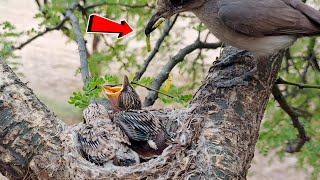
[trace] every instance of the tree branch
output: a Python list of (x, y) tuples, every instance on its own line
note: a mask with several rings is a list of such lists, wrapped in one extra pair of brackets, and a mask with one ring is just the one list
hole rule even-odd
[(40, 11), (41, 8), (41, 5), (39, 1), (40, 0), (35, 0), (36, 3)]
[(164, 40), (169, 34), (172, 28), (175, 24), (177, 20), (179, 15), (176, 15), (174, 18), (173, 22), (170, 25), (170, 21), (167, 21), (166, 26), (164, 30), (159, 39), (158, 39), (154, 48), (147, 58), (144, 62), (143, 66), (142, 67), (139, 72), (137, 72), (133, 80), (133, 81), (137, 81), (142, 77), (150, 63), (158, 52), (160, 47)]
[[(11, 48), (14, 50), (18, 49), (18, 50), (22, 49), (22, 48), (36, 39), (54, 30), (58, 30), (61, 29), (64, 24), (68, 19), (67, 17), (66, 17), (62, 19), (62, 21), (55, 26), (53, 27), (48, 27), (43, 31), (39, 33), (33, 37), (32, 37), (25, 42), (16, 47), (14, 46)], [(77, 8), (78, 4), (75, 4), (68, 10), (72, 12)]]
[[(159, 90), (161, 86), (166, 80), (169, 76), (169, 74), (176, 65), (184, 60), (185, 56), (197, 49), (215, 49), (221, 46), (221, 43), (204, 43), (202, 42), (198, 39), (192, 44), (180, 50), (176, 55), (172, 57), (159, 74), (155, 79), (155, 81), (151, 84), (151, 88), (157, 90)], [(156, 100), (158, 97), (158, 93), (154, 91), (151, 91), (146, 97), (144, 102), (144, 106), (147, 107), (153, 105)]]
[(154, 7), (147, 5), (149, 4), (137, 5), (130, 5), (122, 3), (115, 3), (105, 2), (101, 2), (103, 3), (99, 3), (85, 6), (84, 8), (83, 6), (83, 10), (86, 10), (91, 9), (97, 7), (108, 5), (113, 6), (121, 6), (131, 8), (143, 8), (145, 7), (154, 8)]
[(60, 161), (62, 149), (61, 142), (59, 135), (67, 126), (61, 121), (43, 104), (39, 100), (33, 93), (31, 89), (27, 87), (25, 83), (21, 82), (11, 69), (4, 61), (0, 59), (0, 144), (0, 172), (10, 179), (51, 179), (48, 177), (61, 173), (61, 169), (57, 169), (61, 163)]
[[(161, 117), (168, 122), (166, 126), (175, 137), (176, 144), (168, 148), (158, 157), (131, 167), (100, 167), (85, 160), (77, 150), (77, 142), (75, 132), (81, 124), (77, 126), (67, 127), (54, 116), (34, 95), (16, 76), (4, 62), (0, 61), (0, 172), (10, 178), (23, 178), (27, 174), (26, 178), (39, 179), (154, 179), (161, 177), (168, 179), (245, 179), (252, 159), (261, 121), (269, 98), (270, 92), (281, 63), (279, 54), (269, 59), (255, 59), (253, 55), (234, 49), (227, 49), (222, 61), (241, 58), (234, 63), (224, 67), (214, 65), (209, 71), (208, 75), (195, 95), (193, 100), (187, 109), (169, 110)], [(225, 88), (217, 87), (217, 84), (227, 81), (231, 81), (237, 78), (239, 83)], [(249, 71), (256, 66), (258, 70), (253, 74), (255, 78), (249, 79), (239, 79), (245, 73)], [(245, 86), (239, 80), (248, 81)], [(162, 110), (158, 110), (156, 114), (161, 114)]]
[(81, 32), (78, 18), (75, 16), (72, 9), (75, 7), (76, 7), (80, 4), (77, 3), (73, 3), (73, 5), (71, 9), (67, 10), (66, 15), (67, 18), (71, 20), (73, 28), (74, 31), (76, 36), (76, 40), (78, 44), (79, 53), (80, 57), (80, 70), (85, 87), (88, 83), (89, 77), (89, 71), (87, 58), (87, 54), (86, 43), (83, 37)]
[(49, 32), (53, 31), (54, 30), (59, 30), (64, 24), (67, 20), (67, 18), (64, 18), (61, 22), (54, 27), (48, 27), (43, 31), (39, 33), (33, 37), (32, 37), (25, 42), (16, 47), (14, 45), (12, 48), (13, 50), (17, 49), (19, 50), (21, 49), (26, 45), (30, 43), (39, 37), (43, 36), (44, 35)]
[(313, 89), (320, 89), (320, 86), (318, 85), (310, 85), (306, 84), (298, 83), (289, 82), (279, 77), (276, 82), (276, 84), (280, 84), (289, 85), (296, 86), (300, 89), (304, 89), (308, 88)]
[(272, 93), (275, 99), (279, 104), (282, 109), (288, 114), (292, 121), (293, 125), (298, 131), (299, 135), (298, 134), (296, 145), (295, 145), (291, 142), (288, 143), (286, 148), (286, 152), (291, 153), (299, 152), (305, 143), (310, 140), (310, 137), (308, 137), (305, 131), (303, 124), (301, 124), (299, 120), (299, 116), (297, 112), (288, 104), (277, 85), (274, 85), (272, 89)]

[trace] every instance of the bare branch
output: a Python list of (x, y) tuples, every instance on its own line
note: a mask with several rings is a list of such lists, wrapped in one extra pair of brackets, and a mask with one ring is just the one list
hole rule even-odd
[(130, 5), (122, 3), (115, 3), (105, 2), (101, 2), (103, 3), (91, 4), (93, 5), (88, 5), (82, 8), (85, 10), (91, 9), (96, 7), (108, 5), (113, 6), (121, 6), (131, 8), (141, 8), (148, 7), (153, 9), (154, 7), (147, 4), (139, 5)]
[(41, 5), (39, 1), (40, 0), (35, 0), (36, 3), (39, 9), (41, 9)]
[(172, 23), (170, 25), (170, 21), (167, 21), (166, 26), (162, 34), (159, 39), (158, 39), (154, 48), (150, 54), (144, 62), (143, 67), (139, 70), (141, 71), (137, 72), (133, 80), (134, 81), (138, 81), (142, 76), (145, 72), (150, 63), (158, 52), (160, 47), (164, 40), (169, 34), (170, 31), (176, 22), (178, 15), (176, 15)]
[(306, 84), (298, 83), (289, 82), (279, 77), (276, 82), (276, 84), (282, 84), (296, 86), (300, 89), (304, 89), (308, 88), (312, 89), (310, 88), (315, 89), (320, 89), (320, 86), (318, 85), (310, 85)]
[(64, 18), (61, 22), (54, 27), (50, 27), (50, 28), (48, 27), (43, 31), (39, 33), (33, 37), (32, 37), (25, 42), (18, 46), (17, 47), (13, 46), (12, 49), (14, 50), (19, 49), (19, 50), (23, 48), (26, 45), (30, 43), (39, 37), (43, 36), (44, 35), (49, 32), (53, 31), (54, 30), (59, 30), (64, 24), (67, 20), (67, 18)]
[[(189, 45), (182, 49), (174, 56), (170, 59), (168, 63), (167, 63), (151, 85), (151, 88), (154, 89), (159, 90), (161, 86), (166, 80), (168, 78), (169, 74), (176, 65), (184, 60), (185, 56), (197, 49), (215, 49), (221, 46), (221, 43), (207, 43), (201, 42), (198, 38), (193, 44)], [(158, 93), (154, 91), (149, 92), (149, 93), (145, 99), (144, 104), (145, 107), (153, 105), (156, 100), (158, 97)]]
[(296, 144), (294, 146), (292, 142), (287, 143), (286, 152), (291, 153), (299, 152), (305, 143), (310, 140), (310, 137), (308, 137), (305, 131), (303, 124), (301, 124), (299, 120), (299, 116), (297, 112), (288, 104), (277, 85), (274, 85), (272, 89), (272, 93), (275, 99), (279, 104), (282, 109), (288, 114), (292, 121), (293, 125), (298, 131), (299, 135), (298, 135)]
[(83, 37), (81, 32), (78, 18), (75, 16), (72, 10), (74, 8), (78, 6), (80, 4), (76, 3), (73, 3), (73, 5), (71, 9), (67, 10), (66, 15), (67, 18), (71, 20), (73, 28), (74, 31), (76, 36), (76, 40), (78, 44), (79, 53), (80, 57), (80, 70), (84, 84), (86, 85), (88, 84), (89, 76), (89, 71), (87, 58), (87, 54), (86, 43)]
[[(62, 21), (55, 26), (53, 27), (48, 27), (43, 31), (39, 33), (33, 37), (32, 37), (25, 42), (18, 46), (17, 47), (13, 46), (12, 49), (14, 50), (19, 49), (19, 50), (39, 37), (40, 37), (54, 30), (58, 30), (61, 29), (64, 24), (68, 19), (66, 16)], [(72, 12), (78, 7), (78, 5), (74, 6), (71, 6), (73, 7), (68, 10)]]

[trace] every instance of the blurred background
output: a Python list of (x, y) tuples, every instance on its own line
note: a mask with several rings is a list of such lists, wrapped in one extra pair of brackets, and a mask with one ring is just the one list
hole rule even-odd
[[(24, 46), (21, 50), (16, 48), (22, 43), (41, 32), (47, 27), (53, 27), (60, 22), (67, 7), (71, 7), (72, 1), (54, 0), (50, 1), (42, 0), (0, 0), (0, 49), (0, 57), (6, 60), (19, 76), (49, 108), (57, 114), (59, 118), (69, 124), (75, 124), (82, 121), (81, 113), (88, 100), (88, 89), (83, 89), (83, 84), (79, 70), (80, 63), (78, 49), (70, 23), (66, 23), (60, 30), (54, 30), (38, 38)], [(128, 1), (105, 1), (93, 0), (80, 2), (88, 9), (75, 12), (80, 21), (81, 28), (87, 43), (91, 76), (96, 78), (91, 81), (92, 86), (102, 83), (117, 83), (122, 80), (124, 73), (133, 79), (142, 66), (149, 54), (146, 49), (143, 30), (155, 4), (146, 0)], [(291, 154), (285, 152), (286, 143), (297, 136), (297, 132), (288, 117), (271, 97), (265, 117), (252, 166), (249, 171), (248, 179), (253, 180), (289, 179), (293, 180), (310, 179), (320, 179), (318, 175), (320, 170), (319, 101), (319, 90), (301, 90), (296, 87), (281, 87), (288, 100), (301, 114), (301, 120), (312, 140), (303, 147), (299, 153)], [(168, 107), (185, 107), (197, 89), (213, 61), (220, 56), (221, 47), (211, 49), (198, 49), (187, 55), (171, 72), (168, 79), (164, 82), (160, 90), (177, 98), (173, 99), (160, 95), (153, 107), (157, 108)], [(203, 42), (218, 42), (198, 20), (191, 14), (186, 13), (180, 15), (174, 24), (172, 29), (161, 45), (159, 52), (152, 60), (143, 76), (138, 82), (148, 86), (152, 86), (153, 81), (165, 65), (172, 60), (179, 50), (191, 44), (199, 38)], [(320, 85), (317, 69), (318, 43), (316, 38), (305, 38), (296, 43), (285, 58), (280, 76), (287, 80)], [(135, 29), (134, 33), (120, 40), (116, 39), (117, 35), (101, 35), (85, 34), (87, 15), (95, 12), (116, 21), (124, 19)], [(151, 43), (153, 48), (167, 25), (163, 24), (160, 29), (151, 35)], [(141, 87), (136, 87), (143, 100), (150, 92)], [(89, 95), (97, 96), (98, 92)], [(316, 7), (316, 2), (310, 2)], [(91, 8), (90, 5), (98, 5)], [(0, 179), (4, 179), (0, 174)]]

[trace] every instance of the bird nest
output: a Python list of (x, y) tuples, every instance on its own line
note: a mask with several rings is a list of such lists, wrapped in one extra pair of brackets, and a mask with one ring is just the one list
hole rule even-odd
[(162, 122), (175, 140), (175, 142), (164, 150), (161, 155), (157, 157), (133, 166), (125, 167), (119, 166), (115, 166), (111, 164), (104, 166), (98, 166), (84, 159), (78, 151), (75, 130), (83, 125), (81, 124), (68, 128), (62, 136), (64, 152), (63, 161), (68, 169), (64, 171), (67, 173), (63, 177), (74, 179), (181, 179), (194, 176), (194, 175), (198, 174), (199, 165), (198, 163), (203, 161), (196, 161), (199, 150), (198, 145), (199, 133), (203, 127), (203, 123), (206, 117), (198, 114), (195, 112), (195, 108), (189, 107), (188, 109), (170, 110), (151, 110)]

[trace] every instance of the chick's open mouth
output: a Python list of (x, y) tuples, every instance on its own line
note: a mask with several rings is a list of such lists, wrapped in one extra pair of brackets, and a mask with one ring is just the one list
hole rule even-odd
[(102, 87), (105, 93), (109, 96), (119, 96), (123, 89), (123, 87), (121, 86), (117, 86), (113, 87), (105, 85), (103, 86)]

